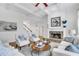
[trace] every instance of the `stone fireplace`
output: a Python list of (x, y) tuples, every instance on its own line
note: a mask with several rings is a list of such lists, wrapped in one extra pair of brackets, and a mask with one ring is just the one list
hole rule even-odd
[(63, 37), (63, 31), (49, 31), (49, 38), (53, 38), (62, 39)]

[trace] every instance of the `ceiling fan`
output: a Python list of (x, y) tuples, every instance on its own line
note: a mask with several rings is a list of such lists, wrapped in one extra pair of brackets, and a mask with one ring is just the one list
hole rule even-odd
[[(48, 7), (48, 4), (47, 3), (43, 3), (45, 7)], [(36, 7), (41, 3), (38, 3), (34, 6)]]

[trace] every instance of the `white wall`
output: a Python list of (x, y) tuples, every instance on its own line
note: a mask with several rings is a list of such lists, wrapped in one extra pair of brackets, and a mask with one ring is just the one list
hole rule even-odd
[[(38, 36), (41, 35), (47, 37), (48, 35), (48, 16), (44, 16), (43, 18), (39, 19), (32, 17), (28, 16), (28, 18), (26, 15), (27, 20), (24, 20), (24, 23), (25, 21), (27, 25), (32, 31), (32, 32)], [(37, 21), (36, 22), (36, 20), (37, 20)]]
[(4, 21), (13, 22), (17, 22), (18, 30), (16, 31), (10, 31), (4, 32), (0, 32), (0, 40), (7, 41), (7, 42), (14, 41), (15, 41), (15, 36), (17, 32), (20, 33), (22, 32), (22, 20), (26, 18), (24, 18), (25, 16), (20, 13), (17, 12), (10, 9), (8, 9), (2, 6), (2, 8), (0, 5), (0, 20)]
[[(67, 26), (65, 30), (71, 29), (75, 29), (77, 33), (78, 31), (78, 25), (77, 20), (78, 22), (77, 10), (74, 8), (76, 7), (70, 4), (62, 4), (62, 8), (60, 4), (58, 8), (57, 6), (58, 9), (49, 13), (48, 20), (49, 27), (48, 32), (48, 37), (49, 35), (49, 31), (52, 31), (50, 30), (55, 31), (64, 31), (63, 25), (63, 23), (61, 27), (56, 27), (58, 28), (54, 27), (56, 28), (53, 27), (50, 27), (51, 22), (50, 24), (50, 22), (51, 18), (56, 17), (61, 17), (61, 20), (67, 20)], [(66, 7), (66, 5), (67, 5), (67, 6)]]
[[(49, 29), (50, 27), (51, 22), (50, 24), (50, 22), (51, 18), (56, 17), (61, 17), (61, 20), (65, 20), (63, 19), (67, 20), (68, 23), (67, 28), (68, 29), (76, 29), (77, 31), (77, 13), (73, 11), (74, 12), (62, 12), (58, 11), (56, 12), (51, 15), (49, 15)], [(57, 29), (53, 28), (52, 29), (56, 30), (60, 29), (58, 30), (62, 30), (63, 28), (63, 26), (59, 27), (58, 29), (56, 28)]]

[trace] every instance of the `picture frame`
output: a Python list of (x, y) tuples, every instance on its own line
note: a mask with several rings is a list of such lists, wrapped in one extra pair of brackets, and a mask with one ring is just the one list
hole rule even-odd
[(16, 31), (17, 29), (17, 23), (16, 22), (12, 22), (0, 21), (0, 32), (5, 31)]
[(61, 27), (61, 17), (53, 17), (55, 18), (51, 18), (51, 27)]

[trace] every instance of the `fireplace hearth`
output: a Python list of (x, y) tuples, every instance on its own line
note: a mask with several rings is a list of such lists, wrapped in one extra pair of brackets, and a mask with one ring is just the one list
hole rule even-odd
[(63, 37), (63, 31), (49, 31), (49, 38), (51, 38), (62, 39)]

